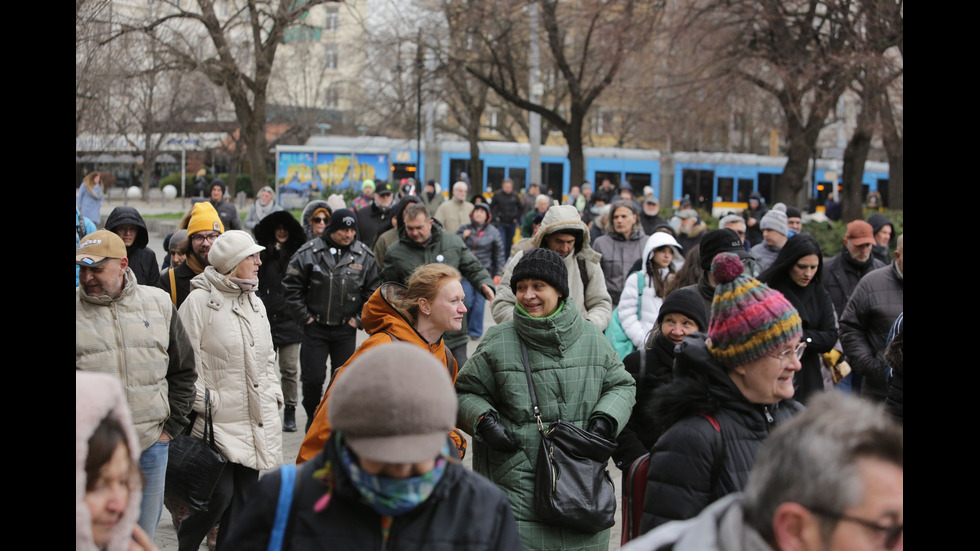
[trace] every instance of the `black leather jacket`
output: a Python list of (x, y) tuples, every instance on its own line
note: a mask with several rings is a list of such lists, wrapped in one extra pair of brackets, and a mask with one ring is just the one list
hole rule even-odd
[(363, 304), (367, 301), (380, 284), (377, 267), (373, 253), (361, 241), (354, 241), (345, 255), (338, 262), (322, 238), (316, 238), (303, 245), (295, 254), (290, 262), (282, 282), (286, 302), (293, 319), (302, 327), (310, 317), (319, 323), (332, 326), (342, 325), (352, 318), (356, 319), (360, 327), (360, 315)]

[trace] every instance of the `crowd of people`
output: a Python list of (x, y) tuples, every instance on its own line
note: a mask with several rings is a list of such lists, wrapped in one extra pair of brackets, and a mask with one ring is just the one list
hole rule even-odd
[[(366, 181), (350, 205), (339, 196), (309, 201), (299, 219), (279, 205), (273, 188), (263, 187), (242, 217), (227, 199), (224, 182), (198, 177), (199, 197), (166, 241), (162, 266), (149, 246), (147, 224), (134, 207), (115, 207), (100, 229), (83, 215), (102, 199), (97, 172), (81, 185), (76, 212), (76, 549), (151, 549), (164, 504), (171, 510), (181, 551), (197, 549), (204, 541), (217, 549), (318, 548), (326, 542), (339, 548), (606, 550), (611, 529), (587, 530), (544, 519), (539, 509), (544, 428), (560, 419), (613, 446), (610, 458), (623, 472), (626, 493), (638, 486), (628, 479), (642, 462), (641, 535), (630, 549), (818, 549), (842, 538), (900, 550), (902, 543), (903, 237), (882, 214), (848, 223), (840, 254), (826, 259), (798, 209), (753, 195), (746, 211), (722, 217), (714, 230), (686, 200), (666, 219), (651, 188), (636, 197), (630, 184), (575, 185), (562, 203), (532, 184), (521, 194), (508, 179), (488, 198), (471, 191), (464, 177), (443, 194), (437, 183)], [(204, 438), (208, 431), (225, 464), (203, 509), (166, 492), (169, 445), (176, 437)], [(296, 410), (301, 404), (306, 414), (305, 436), (296, 460), (283, 456), (282, 432), (298, 432)], [(483, 327), (485, 305), (496, 324)], [(471, 450), (472, 471), (460, 464)], [(717, 538), (739, 537), (723, 547)]]

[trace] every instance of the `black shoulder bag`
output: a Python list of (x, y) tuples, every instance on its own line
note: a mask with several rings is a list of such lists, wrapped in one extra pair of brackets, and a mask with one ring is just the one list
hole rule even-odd
[(586, 431), (571, 423), (558, 419), (545, 430), (532, 379), (526, 344), (521, 340), (521, 348), (534, 415), (541, 435), (541, 444), (535, 469), (534, 511), (542, 521), (568, 529), (590, 533), (597, 533), (613, 526), (615, 522), (616, 500), (614, 486), (606, 468), (608, 460), (616, 447), (616, 443)]

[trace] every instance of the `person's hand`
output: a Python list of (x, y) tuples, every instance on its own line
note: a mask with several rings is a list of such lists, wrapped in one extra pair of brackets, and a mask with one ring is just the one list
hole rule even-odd
[(471, 234), (471, 230), (469, 229), (465, 229), (463, 230), (463, 234), (462, 236), (464, 240), (468, 238)]
[(354, 318), (350, 318), (347, 323), (352, 327), (356, 329), (358, 328), (358, 325), (355, 319)]
[(500, 275), (496, 275), (493, 279), (495, 285), (499, 285), (500, 283), (501, 277)]
[(757, 219), (756, 219), (753, 217), (749, 217), (747, 221), (747, 225), (750, 227), (754, 227), (757, 223)]
[(481, 418), (476, 427), (476, 431), (487, 444), (496, 451), (510, 453), (517, 451), (518, 447), (517, 441), (513, 435), (504, 425), (500, 424), (492, 412), (488, 412)]
[(495, 295), (494, 290), (486, 284), (481, 285), (481, 291), (484, 296), (488, 302), (493, 302)]
[(130, 541), (129, 551), (158, 551), (159, 548), (154, 544), (152, 540), (144, 530), (137, 525), (133, 528), (132, 538)]
[(590, 420), (587, 431), (608, 440), (612, 440), (612, 427), (609, 420), (602, 416), (596, 416)]
[(167, 433), (165, 432), (164, 431), (158, 439), (159, 442), (169, 442), (171, 439)]
[(307, 320), (306, 325), (308, 325), (314, 321), (314, 319), (315, 318), (311, 317)]

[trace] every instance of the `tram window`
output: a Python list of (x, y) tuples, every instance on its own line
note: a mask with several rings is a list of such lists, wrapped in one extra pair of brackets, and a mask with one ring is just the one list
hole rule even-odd
[(748, 199), (754, 188), (754, 181), (750, 179), (738, 179), (737, 198), (737, 202), (747, 203)]
[[(710, 208), (713, 189), (714, 175), (714, 171), (686, 169), (682, 173), (682, 191), (681, 196), (687, 196), (691, 198), (692, 204), (695, 208), (705, 207)], [(707, 205), (701, 204), (707, 201)]]
[(651, 186), (651, 175), (648, 173), (626, 173), (626, 179), (631, 185), (634, 191), (634, 195), (638, 197), (642, 197), (644, 187)]
[(877, 179), (877, 190), (881, 195), (882, 202), (882, 206), (887, 206), (890, 204), (889, 193), (889, 179)]
[(768, 174), (760, 173), (758, 177), (759, 181), (758, 186), (758, 191), (765, 200), (768, 205), (772, 205), (772, 200), (775, 195), (775, 189), (779, 182), (779, 174)]
[(499, 189), (501, 183), (505, 176), (505, 167), (487, 167), (487, 176), (486, 189)]
[[(603, 180), (608, 179), (616, 188), (618, 191), (620, 174), (616, 172), (604, 172), (596, 171), (595, 176), (594, 189), (598, 189), (598, 187), (602, 184)], [(572, 183), (572, 185), (577, 185), (580, 183)]]
[(526, 180), (526, 170), (522, 168), (511, 168), (509, 172), (509, 177), (514, 183), (514, 189), (519, 190), (524, 189)]
[(563, 191), (563, 176), (564, 168), (561, 163), (542, 163), (542, 190), (549, 193), (553, 198), (561, 199)]
[(730, 201), (734, 198), (734, 178), (726, 177), (718, 177), (718, 184), (717, 197), (721, 202)]

